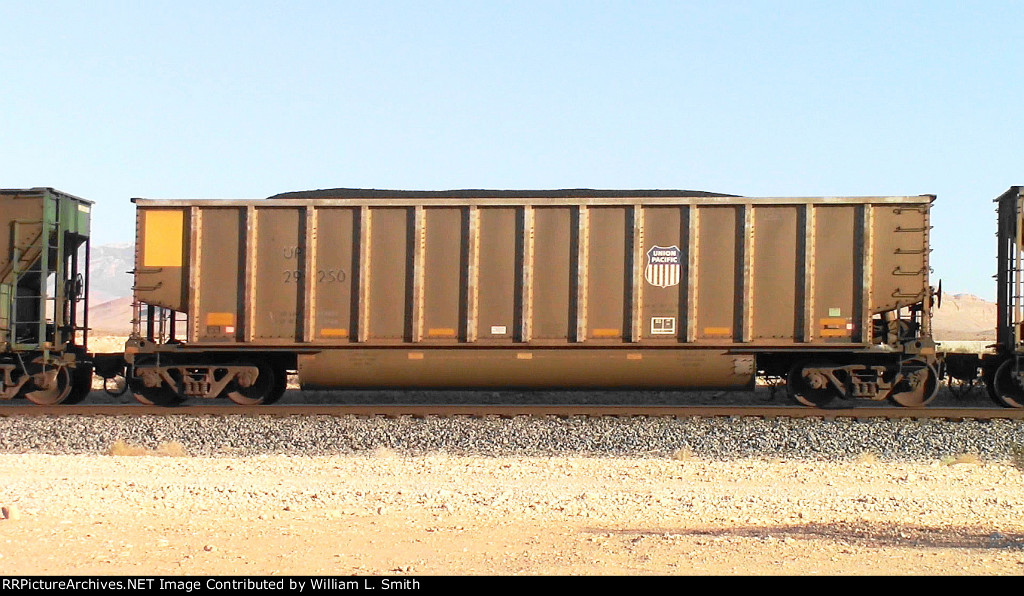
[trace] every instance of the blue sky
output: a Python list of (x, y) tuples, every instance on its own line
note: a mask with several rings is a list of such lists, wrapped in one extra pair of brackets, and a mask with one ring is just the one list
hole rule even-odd
[(1024, 42), (1024, 2), (766, 2), (436, 1), (412, 2), (187, 2), (27, 2), (0, 1), (0, 188), (52, 186), (97, 202), (94, 237), (100, 243), (131, 241), (135, 222), (129, 198), (258, 198), (285, 191), (337, 187), (424, 189), (469, 188), (668, 188), (705, 190), (752, 196), (939, 195), (933, 211), (933, 276), (948, 290), (994, 298), (995, 217), (991, 200), (1011, 185), (1024, 184)]

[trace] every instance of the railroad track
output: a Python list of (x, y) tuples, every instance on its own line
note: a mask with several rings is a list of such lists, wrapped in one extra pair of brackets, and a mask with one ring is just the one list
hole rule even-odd
[(0, 417), (81, 416), (306, 416), (415, 417), (503, 417), (622, 417), (720, 418), (725, 417), (775, 418), (927, 419), (966, 420), (1024, 419), (1024, 409), (958, 407), (917, 409), (889, 407), (818, 408), (780, 406), (703, 406), (561, 405), (444, 405), (422, 404), (398, 405), (349, 404), (281, 405), (246, 407), (233, 404), (227, 405), (200, 404), (168, 408), (130, 404), (51, 406), (5, 404), (0, 407)]

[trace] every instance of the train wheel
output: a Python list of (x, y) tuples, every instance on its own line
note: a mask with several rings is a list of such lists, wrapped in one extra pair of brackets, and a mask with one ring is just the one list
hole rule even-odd
[(787, 393), (790, 398), (803, 405), (811, 407), (821, 407), (831, 402), (836, 396), (836, 392), (826, 377), (820, 373), (814, 372), (805, 375), (804, 370), (831, 366), (823, 363), (799, 363), (791, 369), (787, 378)]
[(180, 394), (181, 384), (179, 379), (174, 387), (169, 386), (165, 383), (161, 383), (159, 387), (147, 387), (142, 379), (137, 377), (129, 377), (128, 384), (131, 389), (136, 400), (145, 405), (168, 406), (176, 406), (183, 402), (184, 398)]
[(31, 383), (34, 388), (24, 394), (27, 399), (38, 405), (54, 405), (63, 402), (72, 390), (71, 376), (67, 367), (63, 366), (56, 367), (48, 367), (32, 375)]
[(1001, 406), (1016, 408), (1024, 408), (1024, 387), (1020, 369), (1015, 359), (1011, 358), (998, 367), (994, 375), (993, 382), (993, 393)]
[(136, 400), (144, 405), (173, 406), (180, 404), (183, 400), (173, 389), (163, 386), (156, 388), (151, 388), (143, 386), (138, 386), (134, 383), (129, 383), (132, 387), (133, 394)]
[(66, 399), (61, 403), (68, 404), (76, 404), (81, 402), (88, 396), (92, 389), (93, 371), (93, 366), (78, 365), (71, 374), (72, 380), (72, 388)]
[(895, 387), (890, 397), (897, 403), (905, 407), (922, 407), (931, 401), (937, 395), (939, 386), (938, 375), (934, 367), (926, 362), (914, 359), (903, 363), (904, 377)]
[(996, 392), (995, 387), (995, 374), (998, 367), (989, 367), (982, 370), (982, 379), (985, 386), (986, 393), (993, 402), (1001, 407), (1005, 407), (1006, 405), (1000, 398)]
[(118, 397), (124, 394), (129, 388), (127, 380), (123, 375), (115, 375), (114, 377), (106, 378), (104, 380), (104, 391), (112, 397)]
[(243, 387), (236, 381), (231, 384), (227, 393), (228, 398), (239, 405), (268, 405), (278, 401), (283, 394), (286, 387), (287, 379), (283, 370), (278, 369), (265, 362), (260, 362), (256, 364), (260, 372), (257, 378), (249, 387)]

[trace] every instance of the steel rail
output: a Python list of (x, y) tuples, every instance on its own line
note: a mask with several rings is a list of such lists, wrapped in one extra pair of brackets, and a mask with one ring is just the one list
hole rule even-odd
[(453, 417), (586, 417), (761, 418), (865, 419), (943, 419), (955, 421), (969, 420), (1024, 419), (1024, 409), (978, 408), (902, 408), (891, 407), (817, 408), (778, 406), (642, 406), (620, 405), (446, 405), (416, 404), (400, 405), (346, 404), (246, 406), (234, 405), (188, 405), (176, 407), (163, 407), (132, 404), (53, 406), (20, 405), (0, 406), (0, 417), (79, 416), (264, 416), (282, 417), (295, 416), (349, 416), (398, 418)]

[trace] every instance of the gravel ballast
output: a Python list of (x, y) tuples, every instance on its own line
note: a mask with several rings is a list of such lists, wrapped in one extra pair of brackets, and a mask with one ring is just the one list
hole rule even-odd
[(317, 455), (348, 454), (384, 449), (412, 455), (435, 453), (494, 456), (548, 455), (635, 456), (665, 457), (682, 452), (706, 458), (772, 457), (841, 460), (868, 454), (891, 460), (924, 461), (967, 454), (1001, 461), (1012, 457), (1024, 444), (1024, 422), (1004, 420), (991, 421), (808, 419), (739, 417), (678, 419), (663, 417), (603, 418), (515, 417), (395, 418), (315, 415), (282, 417), (254, 415), (210, 416), (68, 416), (58, 417), (0, 417), (0, 452), (63, 454), (106, 453), (117, 440), (152, 450), (166, 443), (179, 443), (187, 454), (197, 456), (274, 454)]

